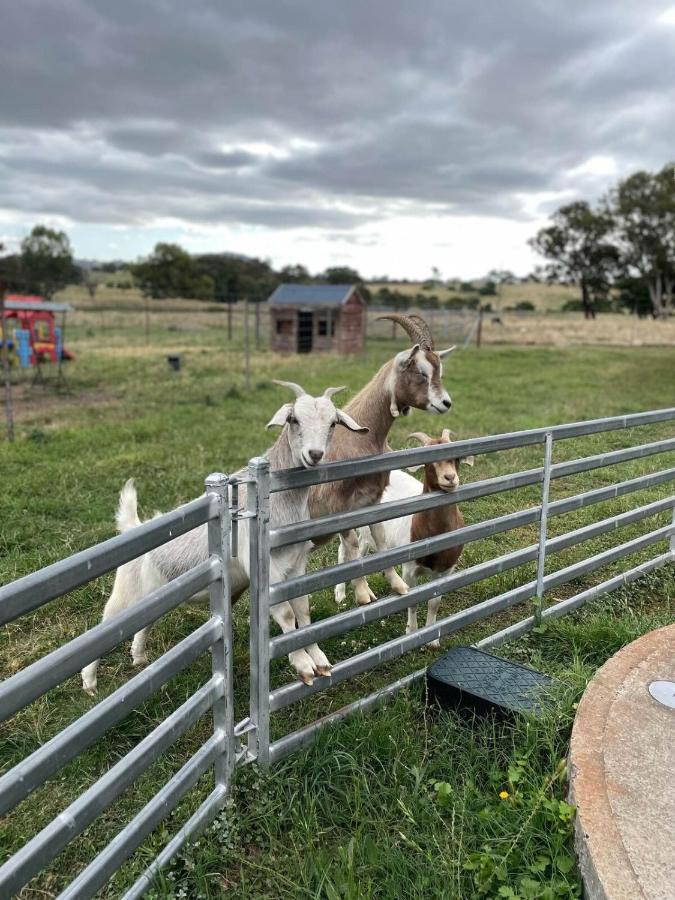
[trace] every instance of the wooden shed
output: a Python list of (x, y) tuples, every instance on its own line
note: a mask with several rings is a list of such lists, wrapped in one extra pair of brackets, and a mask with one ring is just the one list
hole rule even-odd
[(357, 353), (363, 351), (366, 322), (366, 303), (355, 285), (312, 284), (281, 284), (268, 299), (271, 325), (271, 350), (282, 353), (308, 353), (314, 351), (332, 351), (343, 354)]

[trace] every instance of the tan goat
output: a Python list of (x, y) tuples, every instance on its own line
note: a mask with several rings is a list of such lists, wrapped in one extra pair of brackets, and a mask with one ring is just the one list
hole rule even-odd
[[(408, 414), (413, 407), (438, 415), (450, 410), (452, 402), (442, 383), (442, 359), (454, 351), (454, 347), (441, 351), (434, 350), (432, 335), (426, 322), (417, 315), (388, 314), (379, 318), (392, 320), (400, 324), (415, 343), (412, 348), (401, 352), (384, 364), (367, 385), (345, 407), (345, 411), (369, 431), (365, 434), (335, 434), (324, 462), (350, 459), (382, 453), (390, 449), (387, 444), (388, 435), (396, 416)], [(389, 473), (385, 472), (315, 486), (310, 493), (309, 506), (312, 517), (331, 515), (379, 503), (389, 480)], [(347, 560), (354, 560), (360, 557), (358, 536), (354, 530), (342, 533), (342, 553)], [(375, 597), (364, 577), (353, 580), (357, 603), (367, 604)], [(384, 573), (394, 592), (407, 593), (407, 585), (391, 567)], [(380, 523), (370, 527), (377, 549), (385, 549), (384, 525)]]

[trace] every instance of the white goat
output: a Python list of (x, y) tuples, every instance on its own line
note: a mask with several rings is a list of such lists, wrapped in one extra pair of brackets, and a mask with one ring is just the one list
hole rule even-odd
[[(399, 501), (433, 491), (455, 491), (459, 484), (459, 463), (474, 466), (474, 456), (458, 458), (452, 456), (450, 430), (444, 429), (440, 439), (435, 439), (420, 431), (409, 436), (427, 446), (449, 444), (449, 458), (424, 465), (424, 482), (401, 470), (392, 470), (389, 484), (384, 493), (381, 502)], [(450, 504), (382, 522), (385, 535), (385, 546), (377, 549), (392, 549), (404, 546), (412, 542), (454, 531), (464, 526), (464, 520), (457, 504)], [(402, 574), (408, 588), (415, 587), (418, 577), (428, 574), (438, 578), (452, 573), (462, 553), (463, 545), (458, 545), (403, 564)], [(359, 528), (359, 544), (362, 555), (375, 548), (368, 528)], [(429, 600), (426, 625), (435, 624), (441, 600), (441, 596)], [(409, 607), (408, 612), (407, 634), (417, 630), (417, 607)], [(335, 587), (335, 598), (338, 603), (344, 602), (346, 585), (342, 584)], [(345, 559), (345, 549), (341, 541), (338, 558), (341, 563)], [(428, 645), (436, 650), (440, 645), (438, 639)]]
[[(356, 432), (367, 432), (351, 416), (336, 408), (330, 397), (343, 388), (328, 388), (320, 398), (311, 397), (297, 383), (276, 381), (280, 385), (290, 388), (296, 395), (295, 402), (284, 404), (265, 427), (280, 427), (282, 431), (274, 445), (266, 452), (272, 470), (302, 466), (310, 469), (322, 461), (337, 424)], [(203, 525), (117, 568), (112, 592), (103, 612), (104, 621), (119, 613), (151, 592), (208, 559), (207, 525)], [(273, 493), (270, 498), (270, 528), (276, 528), (308, 519), (308, 488)], [(275, 582), (304, 574), (311, 544), (305, 542), (272, 550), (270, 560), (270, 581)], [(314, 676), (330, 674), (331, 664), (316, 644), (289, 653), (290, 663), (304, 682), (311, 684)], [(242, 519), (239, 523), (239, 554), (232, 562), (230, 575), (233, 603), (249, 585), (248, 521)], [(309, 599), (305, 596), (272, 606), (271, 614), (285, 633), (310, 623)], [(117, 516), (118, 530), (123, 531), (141, 524), (137, 511), (137, 495), (132, 481), (128, 481), (121, 491)], [(148, 628), (135, 634), (131, 650), (134, 666), (147, 663), (145, 647)], [(82, 669), (83, 689), (92, 694), (96, 692), (98, 659)], [(240, 489), (240, 504), (245, 504), (245, 484)], [(245, 475), (247, 470), (241, 470), (237, 475)]]

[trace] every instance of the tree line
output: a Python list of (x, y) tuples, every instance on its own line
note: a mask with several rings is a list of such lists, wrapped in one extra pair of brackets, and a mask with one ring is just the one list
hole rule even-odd
[[(618, 183), (596, 206), (582, 200), (560, 207), (552, 217), (552, 224), (540, 230), (529, 242), (548, 262), (532, 277), (579, 287), (579, 304), (588, 319), (594, 317), (597, 311), (610, 308), (610, 299), (638, 314), (666, 318), (672, 313), (675, 289), (675, 162), (654, 173), (640, 171)], [(146, 298), (184, 297), (216, 302), (265, 301), (280, 283), (358, 284), (367, 302), (392, 308), (489, 307), (487, 297), (497, 294), (501, 285), (517, 280), (509, 271), (492, 270), (478, 287), (469, 282), (454, 284), (455, 293), (442, 299), (432, 291), (437, 287), (452, 287), (440, 280), (440, 271), (415, 294), (384, 283), (372, 293), (356, 269), (338, 265), (313, 276), (303, 265), (289, 265), (276, 271), (268, 261), (229, 253), (191, 254), (174, 243), (158, 243), (148, 257), (132, 264), (98, 263), (98, 272), (114, 272), (114, 266), (124, 265)], [(67, 234), (38, 224), (21, 244), (20, 252), (0, 257), (0, 279), (10, 291), (39, 293), (48, 299), (69, 284), (83, 283), (93, 299), (99, 282), (90, 266), (77, 266)]]
[[(331, 267), (313, 277), (303, 265), (288, 266), (276, 271), (268, 261), (228, 253), (192, 255), (177, 244), (159, 242), (148, 257), (135, 263), (100, 263), (93, 267), (77, 265), (66, 233), (37, 224), (21, 244), (19, 252), (0, 257), (0, 279), (9, 291), (39, 294), (47, 299), (70, 284), (82, 284), (94, 298), (99, 282), (95, 273), (114, 273), (125, 267), (131, 274), (135, 284), (145, 296), (155, 299), (178, 297), (218, 302), (236, 302), (242, 299), (258, 302), (265, 301), (278, 285), (285, 282), (305, 283), (364, 284), (357, 270), (344, 266)], [(364, 285), (361, 290), (369, 294)]]
[(623, 303), (640, 315), (650, 314), (656, 318), (666, 319), (672, 312), (675, 286), (675, 162), (654, 173), (640, 171), (619, 182), (595, 207), (584, 201), (567, 204), (556, 211), (551, 225), (540, 230), (529, 244), (549, 261), (542, 269), (547, 280), (577, 285), (580, 290), (582, 307), (587, 318), (594, 318), (597, 310), (607, 303), (611, 288), (619, 289)]

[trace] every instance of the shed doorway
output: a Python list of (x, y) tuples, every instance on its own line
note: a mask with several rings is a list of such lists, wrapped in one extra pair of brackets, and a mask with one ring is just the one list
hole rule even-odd
[(313, 312), (307, 312), (299, 311), (297, 325), (297, 353), (308, 353), (312, 351), (313, 343)]

